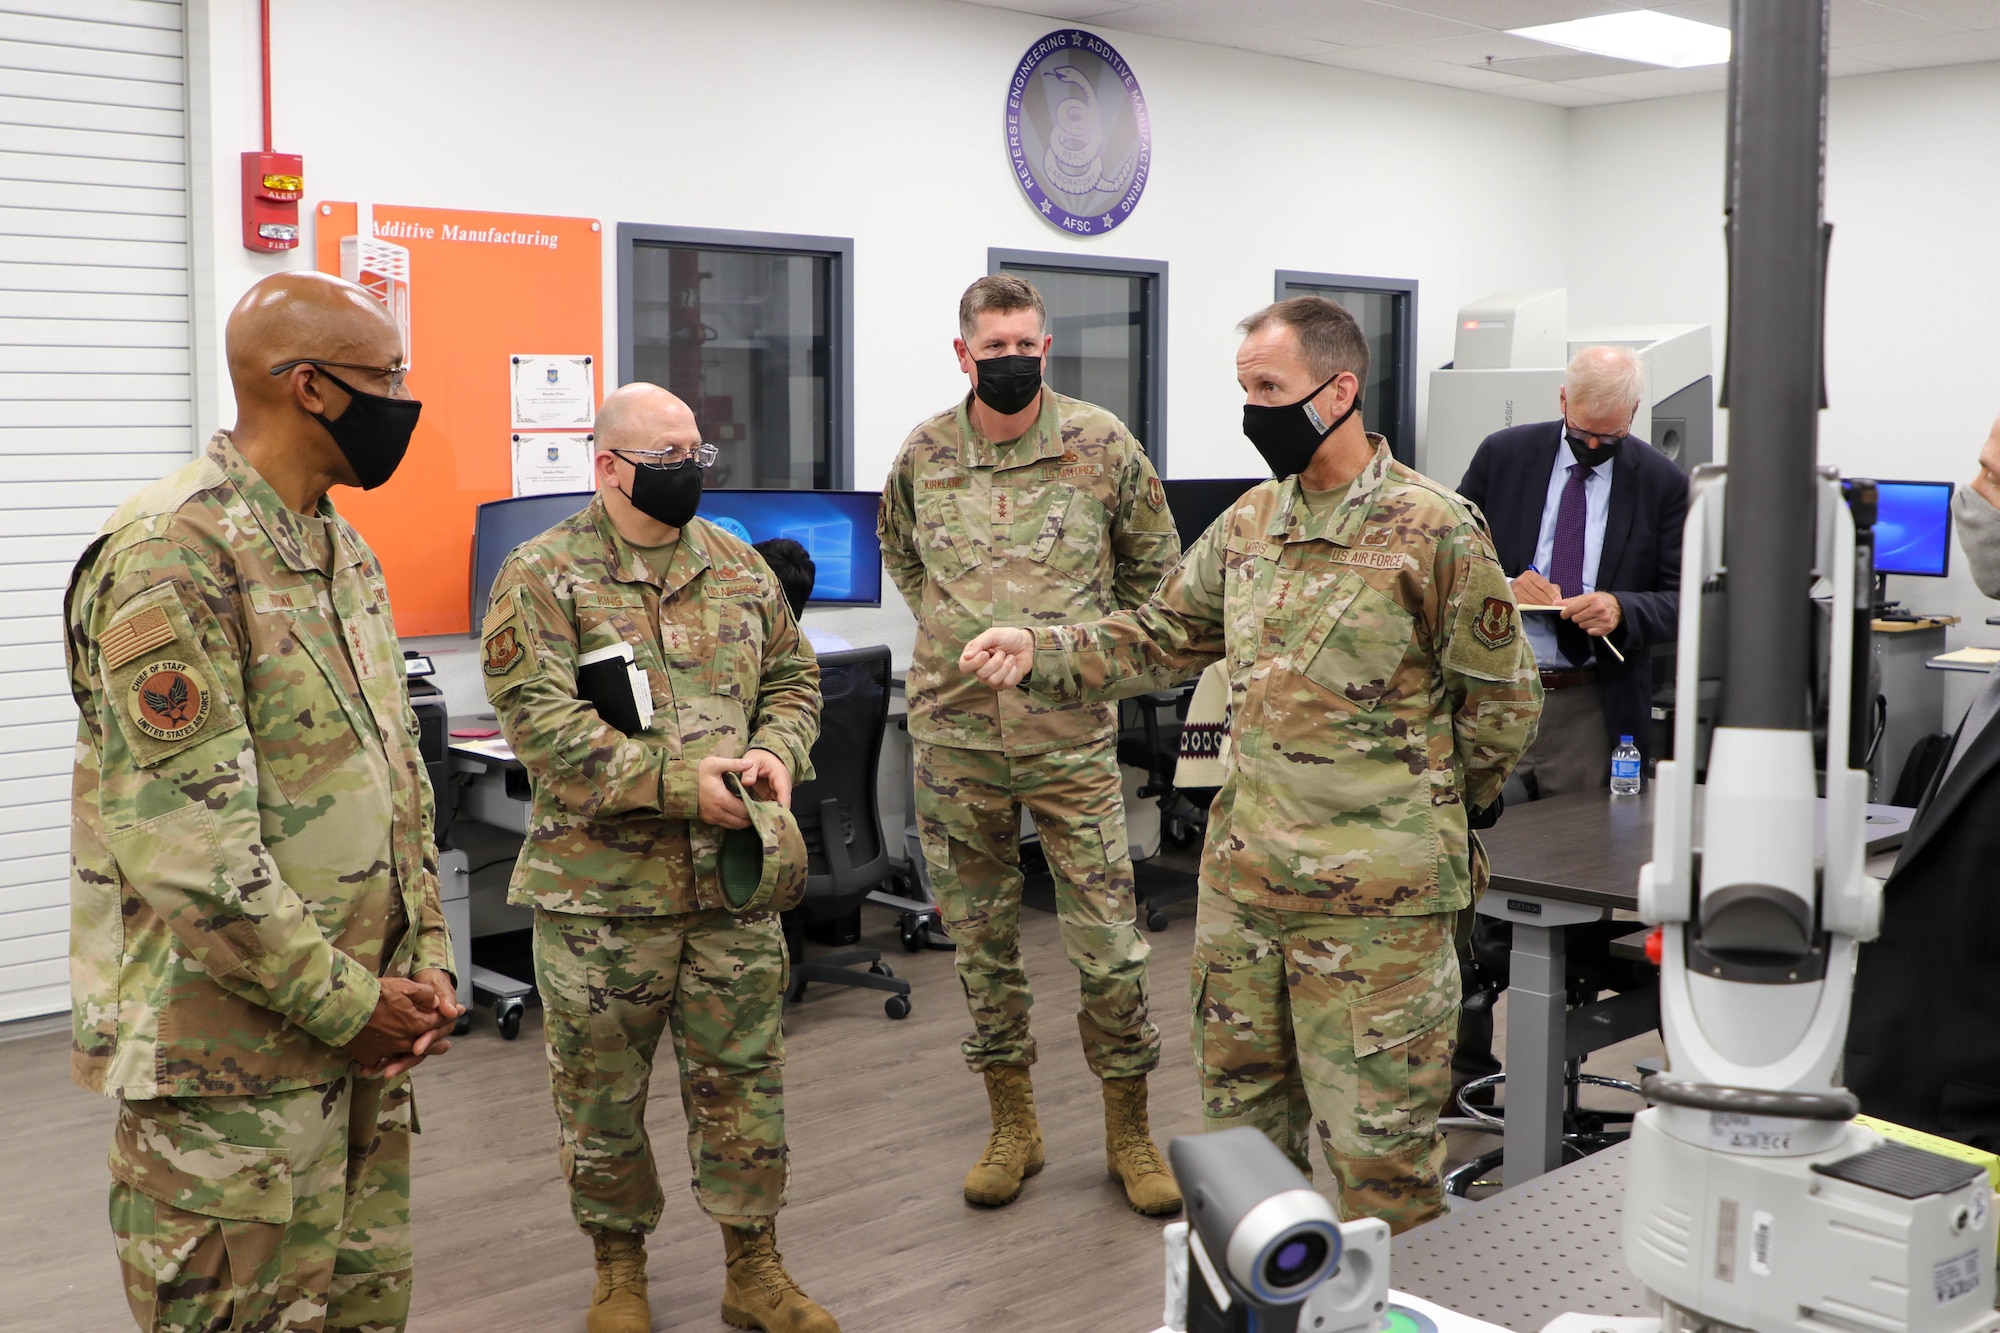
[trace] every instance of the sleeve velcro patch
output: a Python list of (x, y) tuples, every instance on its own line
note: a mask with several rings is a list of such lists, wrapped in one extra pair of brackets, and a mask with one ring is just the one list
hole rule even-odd
[(1465, 675), (1493, 681), (1513, 681), (1519, 672), (1521, 655), (1519, 614), (1508, 584), (1497, 565), (1480, 560), (1465, 588), (1451, 628), (1450, 640), (1443, 655), (1444, 665)]
[(138, 606), (123, 608), (97, 639), (98, 672), (107, 703), (120, 719), (120, 731), (137, 765), (147, 769), (217, 733), (240, 725), (242, 714), (218, 677), (171, 583), (142, 594)]
[(496, 601), (485, 622), (482, 638), (481, 663), (489, 698), (494, 698), (522, 683), (542, 674), (543, 664), (528, 631), (518, 589), (512, 589)]

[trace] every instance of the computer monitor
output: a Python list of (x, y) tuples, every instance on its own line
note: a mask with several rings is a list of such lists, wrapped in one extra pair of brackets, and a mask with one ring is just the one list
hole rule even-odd
[[(879, 606), (882, 568), (875, 524), (880, 495), (871, 491), (794, 491), (710, 489), (703, 492), (699, 513), (703, 517), (751, 544), (776, 537), (797, 539), (814, 560), (816, 580), (809, 606)], [(506, 499), (479, 505), (476, 510), (470, 591), (470, 627), (477, 635), (485, 617), (492, 586), (502, 564), (515, 547), (585, 508), (595, 492), (572, 492)]]
[(1951, 540), (1951, 509), (1954, 484), (1950, 482), (1876, 480), (1878, 504), (1875, 531), (1875, 571), (1880, 574), (1944, 577), (1949, 571)]
[(1202, 479), (1164, 480), (1162, 484), (1184, 550), (1191, 546), (1211, 526), (1215, 519), (1263, 479)]
[(503, 563), (516, 547), (584, 509), (594, 497), (594, 490), (517, 497), (480, 504), (476, 508), (471, 560), (469, 632), (478, 636), (487, 613), (492, 586)]
[(881, 493), (872, 491), (715, 489), (703, 492), (700, 514), (711, 522), (752, 544), (775, 538), (790, 538), (799, 542), (814, 560), (815, 584), (808, 606), (880, 606), (882, 565), (876, 525)]

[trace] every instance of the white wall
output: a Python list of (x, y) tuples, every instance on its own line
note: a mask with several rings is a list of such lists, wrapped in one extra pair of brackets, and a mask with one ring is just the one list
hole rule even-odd
[[(1260, 475), (1259, 461), (1241, 436), (1232, 325), (1271, 297), (1275, 270), (1294, 269), (1418, 278), (1420, 367), (1450, 360), (1452, 316), (1463, 301), (1497, 288), (1560, 282), (1567, 237), (1546, 201), (1561, 188), (1568, 144), (1563, 110), (1091, 25), (1132, 61), (1153, 116), (1155, 170), (1135, 216), (1107, 238), (1075, 238), (1047, 225), (1023, 199), (1007, 167), (1002, 134), (1003, 94), (1015, 61), (1056, 20), (925, 0), (742, 0), (728, 5), (667, 0), (426, 0), (279, 0), (272, 6), (275, 147), (304, 155), (308, 202), (330, 199), (591, 216), (605, 225), (605, 348), (616, 383), (616, 222), (636, 222), (853, 237), (856, 249), (855, 486), (878, 487), (908, 430), (964, 392), (950, 349), (957, 294), (986, 268), (988, 246), (1168, 260), (1167, 444), (1170, 476)], [(195, 276), (213, 340), (234, 297), (265, 272), (310, 265), (311, 245), (279, 258), (241, 248), (235, 160), (258, 136), (255, 0), (196, 0), (196, 68), (208, 78), (195, 133), (215, 164), (196, 226), (213, 261)], [(810, 613), (855, 643), (888, 642), (906, 662), (914, 626), (892, 587), (882, 609)], [(439, 651), (448, 695), (462, 708), (479, 697), (464, 638), (413, 643)], [(208, 430), (233, 416), (225, 378), (207, 376), (198, 412)]]
[[(1828, 410), (1822, 415), (1820, 458), (1851, 475), (1969, 481), (1980, 446), (2000, 409), (2000, 329), (1992, 297), (2000, 288), (2000, 244), (1994, 239), (2000, 192), (1990, 147), (2000, 139), (2000, 64), (1980, 64), (1836, 79), (1829, 100), (1826, 216), (1835, 224), (1827, 302)], [(1699, 321), (1715, 326), (1719, 376), (1727, 292), (1722, 220), (1725, 105), (1718, 95), (1582, 109), (1571, 113), (1569, 180), (1577, 199), (1623, 199), (1626, 208), (1580, 210), (1571, 222), (1568, 276), (1572, 316), (1578, 321)], [(1892, 578), (1890, 594), (1920, 610), (1958, 614), (1966, 620), (1949, 636), (1953, 645), (2000, 643), (2000, 631), (1982, 623), (1999, 608), (1979, 594), (1955, 551), (1950, 579)], [(1961, 713), (1977, 677), (1953, 675), (1947, 715)]]
[[(1463, 300), (1494, 288), (1561, 280), (1564, 226), (1546, 203), (1561, 188), (1567, 144), (1563, 110), (1094, 26), (1131, 59), (1153, 111), (1156, 168), (1134, 219), (1106, 238), (1073, 238), (1049, 226), (1024, 202), (1007, 169), (1002, 139), (1003, 91), (1015, 60), (1056, 21), (989, 9), (902, 0), (740, 0), (729, 5), (666, 0), (427, 0), (279, 0), (272, 6), (277, 147), (304, 154), (308, 201), (326, 198), (593, 216), (606, 222), (606, 348), (616, 348), (614, 222), (628, 221), (854, 237), (856, 256), (856, 486), (876, 486), (909, 428), (963, 391), (949, 350), (955, 299), (995, 246), (1146, 257), (1170, 261), (1169, 454), (1175, 475), (1235, 475), (1257, 467), (1239, 432), (1231, 325), (1269, 297), (1278, 268), (1415, 276), (1421, 280), (1421, 362), (1450, 359), (1450, 317)], [(234, 155), (257, 135), (253, 0), (206, 0), (214, 151), (232, 166), (215, 174), (213, 312), (219, 315), (250, 280), (281, 265), (310, 266), (309, 247), (280, 261), (251, 255), (238, 244)], [(229, 414), (217, 384), (205, 420)]]

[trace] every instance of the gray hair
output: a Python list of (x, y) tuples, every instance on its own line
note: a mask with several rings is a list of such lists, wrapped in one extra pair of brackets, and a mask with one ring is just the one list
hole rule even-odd
[(1622, 346), (1592, 346), (1579, 351), (1568, 363), (1565, 378), (1566, 397), (1573, 410), (1623, 411), (1633, 409), (1644, 396), (1646, 381), (1644, 369), (1636, 354), (1630, 349)]

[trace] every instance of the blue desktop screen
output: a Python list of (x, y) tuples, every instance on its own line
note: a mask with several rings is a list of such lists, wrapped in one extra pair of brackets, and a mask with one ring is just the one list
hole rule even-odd
[(811, 604), (880, 605), (882, 562), (876, 528), (880, 493), (869, 491), (712, 490), (704, 491), (699, 512), (707, 520), (752, 544), (774, 538), (790, 538), (801, 543), (815, 564), (815, 583)]
[(1946, 576), (1949, 566), (1953, 482), (1877, 481), (1878, 509), (1875, 536), (1875, 569), (1880, 574)]
[[(703, 492), (698, 514), (751, 544), (778, 536), (798, 540), (814, 561), (816, 579), (810, 604), (880, 605), (882, 568), (875, 524), (880, 495), (875, 492), (742, 490), (714, 489)], [(502, 564), (516, 546), (588, 506), (595, 493), (587, 491), (509, 499), (482, 504), (476, 512), (470, 584), (470, 626), (476, 635), (485, 617), (490, 590)]]

